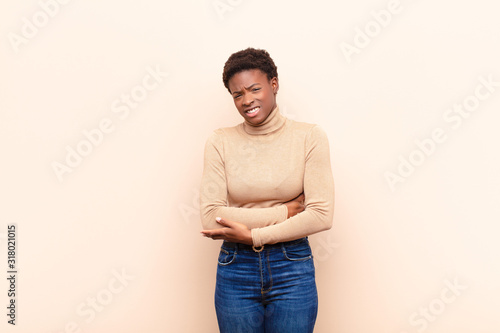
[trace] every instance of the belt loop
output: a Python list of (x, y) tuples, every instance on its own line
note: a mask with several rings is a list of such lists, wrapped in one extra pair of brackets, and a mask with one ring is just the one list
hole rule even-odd
[(253, 251), (257, 252), (258, 253), (262, 252), (264, 248), (264, 245), (260, 246), (260, 249), (257, 250), (255, 246), (252, 246)]

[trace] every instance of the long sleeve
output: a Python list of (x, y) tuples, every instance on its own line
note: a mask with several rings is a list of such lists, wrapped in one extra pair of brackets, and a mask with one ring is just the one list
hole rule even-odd
[(260, 208), (228, 207), (227, 195), (228, 195), (225, 165), (224, 147), (221, 138), (216, 129), (206, 141), (204, 153), (204, 164), (200, 192), (200, 213), (202, 225), (204, 229), (214, 229), (222, 227), (214, 220), (218, 216), (230, 220), (242, 223), (249, 227), (250, 229), (272, 225), (285, 221), (287, 219), (288, 211), (286, 205), (282, 204), (271, 207)]
[(292, 240), (307, 236), (311, 234), (330, 229), (333, 223), (334, 199), (334, 182), (331, 169), (329, 143), (326, 133), (317, 124), (311, 128), (306, 137), (305, 144), (305, 163), (303, 185), (304, 185), (305, 205), (305, 210), (281, 223), (258, 228), (252, 229), (252, 238), (255, 246), (260, 246), (264, 244), (273, 244), (279, 242)]

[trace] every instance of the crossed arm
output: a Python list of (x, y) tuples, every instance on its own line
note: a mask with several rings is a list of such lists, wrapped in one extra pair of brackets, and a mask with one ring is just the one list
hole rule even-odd
[[(202, 230), (201, 234), (206, 237), (216, 240), (220, 239), (244, 244), (253, 245), (251, 230), (248, 226), (242, 223), (221, 218), (222, 217), (216, 217), (216, 221), (222, 226), (220, 228), (209, 230)], [(287, 219), (305, 210), (304, 201), (304, 195), (302, 192), (300, 195), (284, 204), (287, 208)]]
[[(334, 183), (331, 169), (328, 139), (325, 132), (317, 125), (310, 129), (305, 138), (305, 163), (302, 195), (282, 204), (266, 208), (247, 208), (227, 207), (227, 192), (226, 175), (224, 161), (224, 147), (221, 139), (215, 132), (207, 141), (205, 148), (204, 171), (201, 184), (200, 199), (201, 218), (203, 226), (202, 235), (214, 239), (222, 239), (257, 246), (296, 239), (302, 237), (331, 228), (333, 220), (334, 200)], [(217, 217), (221, 218), (218, 222)]]
[(223, 142), (215, 130), (205, 143), (203, 173), (200, 191), (200, 211), (203, 228), (202, 235), (214, 239), (220, 239), (253, 245), (251, 233), (252, 229), (265, 227), (281, 223), (301, 212), (305, 209), (303, 193), (288, 201), (272, 207), (260, 208), (228, 207), (227, 200), (227, 185)]

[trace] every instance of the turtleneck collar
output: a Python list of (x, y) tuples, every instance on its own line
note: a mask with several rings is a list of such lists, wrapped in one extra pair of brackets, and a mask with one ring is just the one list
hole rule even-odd
[(256, 125), (252, 124), (245, 119), (245, 120), (242, 124), (244, 131), (249, 134), (256, 135), (267, 134), (277, 130), (281, 128), (285, 123), (287, 118), (280, 113), (278, 103), (276, 106), (271, 112), (268, 116), (265, 121), (260, 124)]

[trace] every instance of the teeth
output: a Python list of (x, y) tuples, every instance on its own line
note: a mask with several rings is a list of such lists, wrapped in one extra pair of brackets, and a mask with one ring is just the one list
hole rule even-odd
[(251, 114), (256, 112), (259, 108), (260, 107), (255, 107), (255, 108), (251, 110), (246, 112), (246, 113), (250, 113)]

